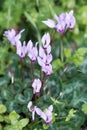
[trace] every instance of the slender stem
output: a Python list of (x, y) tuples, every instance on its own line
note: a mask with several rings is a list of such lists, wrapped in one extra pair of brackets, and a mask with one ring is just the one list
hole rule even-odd
[(29, 124), (29, 128), (30, 127), (34, 126), (42, 122), (42, 120), (38, 120), (36, 121), (32, 122)]
[(43, 96), (43, 86), (44, 84), (42, 80), (42, 83), (40, 95)]
[(34, 65), (31, 61), (31, 68), (32, 78), (32, 82), (34, 79)]
[(42, 83), (40, 95), (42, 96), (43, 94), (43, 73), (41, 69), (40, 70), (40, 79)]
[[(32, 77), (32, 81), (31, 84), (34, 80), (34, 64), (35, 63), (31, 62), (31, 69)], [(36, 98), (36, 94), (34, 94), (32, 100), (35, 101), (36, 101), (37, 97)]]
[(71, 66), (70, 62), (69, 65), (68, 63), (61, 75), (61, 77), (62, 79), (64, 75)]
[(40, 70), (40, 78), (41, 82), (43, 78), (43, 73), (41, 69)]
[(59, 47), (60, 51), (60, 56), (62, 63), (64, 60), (64, 52), (63, 43), (63, 39), (62, 37), (60, 44), (60, 49)]
[(43, 90), (45, 86), (46, 80), (47, 82), (48, 77), (45, 76), (45, 73), (42, 80), (41, 79), (42, 83), (41, 92), (41, 96), (43, 96)]
[(20, 61), (21, 65), (20, 69), (21, 81), (25, 80), (24, 79), (23, 72), (23, 62), (21, 58)]
[(66, 119), (65, 118), (67, 117), (57, 117), (56, 120)]
[(51, 33), (51, 43), (50, 41), (51, 47), (54, 40), (55, 31), (54, 29)]

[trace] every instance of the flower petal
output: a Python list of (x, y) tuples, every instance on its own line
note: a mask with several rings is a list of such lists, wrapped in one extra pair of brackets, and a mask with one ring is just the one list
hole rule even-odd
[(36, 108), (36, 112), (40, 117), (46, 121), (46, 116), (44, 112), (42, 112), (42, 110), (38, 108)]
[(49, 19), (45, 21), (42, 21), (43, 23), (47, 25), (47, 26), (51, 28), (55, 28), (55, 22), (53, 20)]
[(31, 110), (32, 112), (31, 108), (32, 104), (32, 101), (30, 101), (27, 106), (30, 112)]

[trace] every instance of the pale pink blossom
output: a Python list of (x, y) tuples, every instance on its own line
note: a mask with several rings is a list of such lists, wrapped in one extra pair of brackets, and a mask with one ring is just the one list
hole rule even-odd
[(43, 72), (46, 72), (44, 73), (48, 76), (50, 76), (52, 72), (52, 65), (50, 64), (52, 60), (52, 54), (50, 53), (51, 54), (46, 54), (44, 49), (41, 47), (40, 47), (39, 51), (39, 55), (37, 59), (38, 59), (38, 63), (41, 67)]
[(31, 40), (30, 40), (27, 45), (28, 58), (29, 57), (31, 61), (32, 62), (36, 62), (36, 60), (38, 55), (37, 44), (39, 43), (34, 44), (36, 45), (34, 47), (33, 44)]
[(42, 38), (41, 40), (42, 42), (43, 47), (45, 50), (47, 54), (48, 52), (48, 55), (51, 51), (51, 47), (50, 42), (51, 41), (49, 33), (45, 33)]
[(49, 33), (45, 33), (42, 38), (42, 44), (44, 49), (45, 49), (49, 46), (50, 42), (50, 37)]
[(43, 112), (40, 108), (36, 108), (36, 113), (43, 119), (45, 120), (43, 121), (47, 122), (45, 123), (49, 125), (50, 124), (52, 120), (52, 116), (53, 106), (51, 104), (48, 108), (48, 110), (47, 108), (45, 112)]
[(58, 17), (55, 13), (54, 17), (55, 21), (50, 19), (49, 19), (45, 21), (42, 22), (47, 25), (47, 26), (51, 28), (55, 28), (59, 33), (64, 34), (67, 30), (68, 29), (72, 30), (72, 28), (73, 30), (76, 23), (76, 20), (73, 14), (74, 11), (72, 10), (68, 13), (61, 13)]
[(16, 53), (21, 57), (19, 58), (24, 59), (27, 53), (27, 47), (25, 41), (23, 42), (23, 46), (22, 44), (19, 40), (16, 44)]
[(33, 106), (32, 102), (31, 100), (28, 104), (28, 106), (27, 106), (30, 112), (32, 112), (32, 120), (36, 119), (35, 118), (35, 116), (36, 106)]
[(42, 83), (40, 79), (34, 79), (33, 84), (32, 82), (33, 92), (35, 94), (39, 94), (40, 92), (40, 88), (41, 90)]
[(9, 30), (8, 30), (4, 32), (4, 34), (12, 45), (15, 46), (16, 46), (16, 43), (20, 40), (22, 32), (24, 32), (24, 29), (22, 30), (17, 34), (16, 35), (16, 31), (13, 29)]
[(50, 76), (52, 73), (52, 65), (50, 64), (46, 65), (45, 63), (43, 67), (42, 65), (42, 71), (45, 72), (46, 76)]

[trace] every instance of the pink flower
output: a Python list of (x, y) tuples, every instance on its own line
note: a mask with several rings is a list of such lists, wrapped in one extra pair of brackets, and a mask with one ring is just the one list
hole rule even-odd
[(45, 63), (46, 65), (50, 64), (50, 63), (52, 60), (52, 54), (46, 54), (43, 48), (41, 46), (39, 50), (38, 62), (40, 66), (43, 66)]
[(19, 58), (24, 59), (27, 52), (27, 49), (25, 41), (23, 42), (23, 46), (22, 44), (19, 40), (16, 44), (17, 53), (16, 51), (16, 53), (21, 57)]
[(17, 35), (14, 29), (9, 30), (5, 31), (5, 33), (4, 33), (7, 38), (11, 43), (13, 46), (16, 46), (16, 43), (20, 40), (21, 36), (21, 33), (25, 31), (23, 30), (25, 29), (21, 30)]
[(38, 59), (38, 64), (41, 66), (43, 66), (46, 61), (46, 55), (44, 50), (40, 45), (39, 51), (39, 55), (37, 59)]
[(67, 18), (67, 16), (68, 14), (63, 13), (61, 14), (60, 14), (59, 18), (55, 13), (54, 17), (57, 21), (56, 27), (57, 31), (61, 33), (62, 34), (64, 34), (68, 28), (69, 26), (68, 22), (69, 22)]
[(48, 55), (51, 51), (50, 40), (51, 42), (49, 33), (45, 33), (42, 38), (42, 43), (44, 50), (45, 48), (46, 53), (48, 53)]
[(44, 48), (45, 49), (49, 46), (50, 42), (50, 37), (49, 33), (45, 33), (42, 38), (43, 49)]
[(76, 25), (76, 20), (73, 14), (73, 10), (72, 10), (68, 13), (63, 13), (58, 16), (55, 14), (54, 17), (56, 21), (54, 21), (50, 19), (49, 19), (45, 21), (42, 22), (47, 25), (47, 26), (51, 28), (55, 28), (59, 33), (64, 34), (65, 33), (67, 29), (72, 29), (70, 30), (74, 29), (75, 23)]
[(32, 102), (31, 100), (28, 104), (28, 106), (27, 106), (30, 112), (32, 112), (32, 120), (36, 119), (35, 118), (35, 116), (36, 106), (33, 106)]
[(35, 79), (32, 85), (33, 89), (33, 93), (35, 94), (39, 94), (40, 92), (41, 87), (42, 83), (41, 83), (40, 79)]
[(52, 72), (52, 65), (50, 64), (46, 65), (46, 63), (43, 67), (42, 65), (42, 71), (45, 72), (46, 76), (50, 76)]
[(50, 54), (46, 54), (43, 48), (41, 46), (39, 50), (39, 55), (37, 59), (38, 59), (38, 64), (42, 67), (42, 71), (45, 72), (46, 75), (49, 76), (51, 75), (52, 71), (52, 65), (50, 64), (52, 60), (52, 55)]
[(38, 55), (37, 45), (38, 43), (35, 44), (35, 47), (33, 47), (33, 44), (31, 40), (30, 40), (27, 45), (27, 50), (29, 58), (30, 58), (31, 62), (35, 62)]
[(52, 116), (53, 106), (51, 104), (48, 108), (48, 110), (47, 108), (45, 112), (43, 112), (40, 108), (36, 108), (36, 112), (41, 118), (45, 120), (46, 124), (50, 125), (48, 124), (50, 124), (52, 120)]

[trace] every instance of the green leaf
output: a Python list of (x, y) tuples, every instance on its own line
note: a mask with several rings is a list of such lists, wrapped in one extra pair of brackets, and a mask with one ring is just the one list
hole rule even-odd
[(0, 116), (0, 122), (3, 122), (4, 120), (4, 118), (1, 114)]
[(12, 96), (9, 90), (9, 88), (5, 87), (4, 86), (1, 90), (1, 97), (2, 95), (3, 99), (8, 100), (12, 99)]
[(29, 120), (28, 118), (24, 118), (26, 119), (21, 119), (19, 122), (19, 123), (22, 128), (26, 126), (28, 124)]
[(7, 108), (8, 112), (11, 112), (15, 110), (17, 113), (21, 112), (22, 108), (21, 105), (14, 100), (8, 100), (6, 103)]
[(43, 129), (46, 130), (49, 128), (49, 125), (43, 124)]
[(18, 93), (15, 98), (17, 102), (21, 104), (25, 104), (26, 102), (25, 97), (20, 93)]
[(7, 109), (5, 105), (1, 104), (0, 105), (0, 114), (1, 114), (5, 113)]
[(57, 59), (53, 61), (52, 64), (53, 69), (53, 73), (55, 73), (55, 71), (56, 71), (61, 67), (64, 65), (62, 61), (59, 59)]
[(86, 115), (87, 113), (87, 103), (84, 103), (82, 106), (82, 110)]
[(26, 102), (30, 101), (32, 99), (33, 95), (32, 89), (29, 88), (24, 91), (24, 95), (26, 98)]
[(52, 112), (52, 123), (56, 121), (55, 114), (56, 113)]
[(56, 123), (58, 130), (79, 130), (74, 124), (73, 122), (67, 122), (61, 121), (57, 123)]
[(9, 120), (9, 115), (4, 115), (4, 121), (7, 123), (11, 123), (10, 118)]
[(11, 124), (15, 124), (18, 120), (20, 116), (19, 114), (18, 114), (14, 111), (10, 113), (9, 116), (10, 121), (11, 119)]
[(9, 81), (7, 77), (3, 77), (1, 78), (0, 79), (0, 87), (2, 87), (8, 83)]
[(72, 62), (77, 66), (81, 65), (84, 59), (84, 57), (87, 51), (87, 48), (79, 48), (74, 54), (72, 57), (71, 62)]
[(62, 102), (61, 102), (56, 99), (52, 97), (50, 97), (54, 104), (62, 104)]
[(20, 128), (16, 125), (8, 125), (3, 129), (6, 130), (23, 130)]
[(64, 54), (66, 58), (72, 57), (71, 56), (71, 50), (67, 48), (64, 48)]
[(73, 109), (72, 108), (69, 112), (68, 116), (66, 117), (65, 121), (69, 121), (71, 118), (75, 116), (75, 114), (73, 113), (77, 112)]

